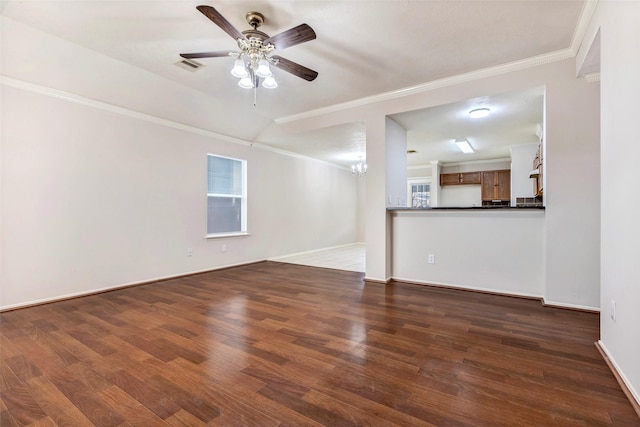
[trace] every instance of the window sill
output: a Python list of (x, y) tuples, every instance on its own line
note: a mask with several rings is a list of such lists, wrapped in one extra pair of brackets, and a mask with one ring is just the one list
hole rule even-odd
[(234, 232), (230, 233), (223, 233), (209, 234), (205, 235), (205, 239), (219, 239), (228, 238), (247, 237), (251, 235), (247, 232)]

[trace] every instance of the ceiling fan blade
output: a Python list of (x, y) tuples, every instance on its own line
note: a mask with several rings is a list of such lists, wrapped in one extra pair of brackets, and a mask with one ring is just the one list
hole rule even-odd
[(203, 14), (217, 25), (228, 34), (235, 40), (241, 39), (246, 40), (246, 36), (232, 25), (229, 21), (220, 14), (217, 10), (210, 6), (206, 5), (202, 5), (195, 7)]
[(265, 44), (272, 43), (276, 48), (280, 50), (302, 43), (312, 40), (316, 38), (316, 34), (310, 26), (306, 24), (300, 24), (300, 25), (268, 38), (262, 42)]
[(214, 51), (210, 52), (190, 53), (184, 53), (179, 55), (182, 57), (188, 59), (202, 58), (217, 57), (224, 57), (229, 56), (238, 52), (234, 51), (230, 51)]
[(270, 58), (278, 60), (272, 65), (292, 74), (308, 81), (312, 81), (316, 79), (319, 73), (315, 71), (301, 65), (282, 57), (277, 55), (274, 55)]

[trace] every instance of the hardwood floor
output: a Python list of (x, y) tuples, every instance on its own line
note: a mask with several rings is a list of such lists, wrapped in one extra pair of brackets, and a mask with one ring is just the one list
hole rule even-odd
[(111, 426), (199, 425), (250, 426), (436, 425), (443, 426), (640, 426), (640, 421), (595, 347), (598, 336), (598, 318), (596, 314), (545, 307), (536, 301), (398, 283), (390, 285), (363, 283), (363, 274), (272, 262), (265, 262), (130, 288), (0, 314), (1, 341), (0, 426), (28, 425)]

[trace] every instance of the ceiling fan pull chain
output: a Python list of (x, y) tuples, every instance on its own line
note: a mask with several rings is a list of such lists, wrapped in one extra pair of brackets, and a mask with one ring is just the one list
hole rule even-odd
[(254, 85), (253, 89), (254, 95), (254, 101), (253, 103), (254, 107), (257, 106), (257, 94), (258, 78), (256, 74), (254, 72)]

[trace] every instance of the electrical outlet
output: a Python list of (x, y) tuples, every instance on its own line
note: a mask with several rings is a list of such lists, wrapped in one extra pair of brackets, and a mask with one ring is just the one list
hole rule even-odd
[(187, 256), (190, 256), (188, 257), (192, 256), (193, 252), (192, 248), (187, 248)]
[(430, 264), (434, 264), (435, 262), (435, 255), (433, 254), (429, 254), (428, 257), (428, 263)]
[(227, 246), (226, 244), (222, 244), (221, 247), (221, 252), (226, 252), (227, 250)]
[(610, 300), (610, 316), (611, 320), (616, 321), (616, 303), (614, 300)]

